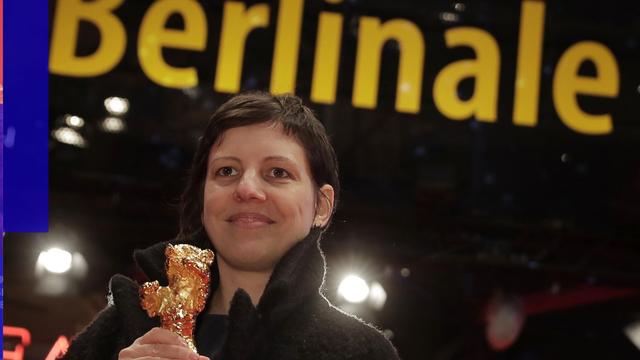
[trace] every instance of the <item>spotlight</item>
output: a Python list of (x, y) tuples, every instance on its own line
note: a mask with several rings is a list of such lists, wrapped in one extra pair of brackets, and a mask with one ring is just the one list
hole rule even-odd
[(373, 282), (371, 285), (369, 294), (368, 296), (370, 305), (377, 310), (381, 310), (383, 308), (387, 298), (387, 294), (382, 285), (377, 282)]
[(104, 105), (106, 109), (110, 114), (115, 115), (123, 115), (127, 113), (129, 109), (129, 103), (126, 98), (114, 97), (110, 97), (104, 100)]
[(193, 87), (189, 88), (186, 88), (182, 89), (182, 92), (192, 100), (197, 100), (198, 96), (200, 95), (200, 91), (198, 87)]
[(503, 351), (510, 347), (517, 339), (521, 332), (525, 321), (525, 314), (521, 303), (516, 297), (503, 295), (501, 292), (497, 292), (489, 302), (486, 311), (486, 321), (485, 334), (489, 344), (495, 351)]
[(117, 117), (107, 117), (101, 122), (100, 126), (103, 131), (111, 133), (117, 133), (122, 132), (125, 128), (125, 124), (123, 120)]
[(441, 12), (439, 15), (440, 20), (445, 23), (454, 23), (459, 21), (459, 15), (455, 13), (449, 12)]
[(636, 321), (628, 325), (624, 330), (625, 333), (631, 342), (639, 349), (640, 349), (640, 321)]
[(41, 252), (38, 258), (37, 262), (43, 266), (47, 271), (54, 273), (61, 274), (67, 272), (71, 269), (72, 261), (72, 256), (70, 252), (57, 248), (52, 248), (48, 250)]
[(349, 275), (342, 280), (338, 288), (338, 293), (345, 299), (349, 302), (354, 303), (360, 303), (364, 301), (369, 294), (370, 289), (366, 282), (361, 278), (355, 275)]
[(75, 128), (81, 128), (85, 123), (84, 119), (78, 116), (72, 115), (68, 115), (68, 114), (64, 116), (64, 122), (69, 126)]
[(73, 129), (68, 127), (60, 127), (52, 132), (52, 136), (59, 142), (83, 148), (87, 146), (87, 143), (80, 133)]

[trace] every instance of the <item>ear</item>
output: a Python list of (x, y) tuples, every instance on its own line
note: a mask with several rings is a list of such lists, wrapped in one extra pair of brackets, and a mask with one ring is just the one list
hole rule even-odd
[(328, 224), (332, 214), (333, 213), (334, 199), (335, 194), (332, 185), (326, 184), (319, 188), (318, 197), (316, 205), (316, 213), (314, 219), (314, 227), (324, 227)]

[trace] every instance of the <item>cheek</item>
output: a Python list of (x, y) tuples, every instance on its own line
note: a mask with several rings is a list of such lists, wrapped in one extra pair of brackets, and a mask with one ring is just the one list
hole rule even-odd
[(207, 181), (204, 186), (203, 197), (203, 215), (205, 216), (209, 213), (211, 205), (211, 190), (209, 185)]
[(301, 193), (294, 200), (296, 201), (297, 209), (297, 213), (298, 221), (303, 224), (307, 227), (310, 227), (314, 219), (315, 211), (315, 204), (313, 195), (309, 191), (305, 191)]
[(203, 211), (205, 218), (210, 217), (219, 213), (222, 208), (224, 208), (223, 199), (220, 189), (216, 189), (215, 185), (211, 185), (208, 181), (204, 188), (204, 197), (203, 201), (204, 201)]

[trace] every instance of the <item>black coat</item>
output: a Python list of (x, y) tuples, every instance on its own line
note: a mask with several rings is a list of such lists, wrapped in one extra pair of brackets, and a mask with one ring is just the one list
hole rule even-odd
[[(396, 350), (378, 330), (360, 320), (337, 309), (320, 293), (325, 273), (325, 260), (318, 243), (321, 235), (318, 230), (312, 230), (308, 236), (286, 253), (276, 267), (257, 306), (253, 305), (247, 293), (241, 289), (236, 292), (231, 303), (226, 340), (219, 358), (223, 360), (266, 359), (278, 360), (299, 359), (360, 359), (364, 360), (387, 359), (399, 359)], [(150, 319), (140, 305), (137, 283), (123, 275), (115, 275), (110, 282), (109, 304), (72, 342), (64, 359), (117, 359), (119, 351), (152, 328), (159, 325), (158, 318)], [(134, 256), (139, 266), (151, 280), (157, 280), (166, 285), (167, 281), (164, 267), (165, 259), (164, 250), (166, 242), (135, 252)], [(210, 243), (203, 235), (199, 240), (190, 242), (202, 248), (211, 248)], [(212, 289), (217, 288), (217, 266), (212, 266)]]

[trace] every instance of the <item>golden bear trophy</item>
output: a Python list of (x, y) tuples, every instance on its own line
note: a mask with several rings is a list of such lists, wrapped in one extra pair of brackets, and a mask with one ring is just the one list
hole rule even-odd
[(172, 331), (184, 339), (192, 350), (197, 353), (194, 341), (194, 333), (196, 317), (204, 308), (209, 291), (210, 273), (209, 268), (215, 256), (211, 250), (203, 250), (187, 244), (170, 245), (165, 248), (166, 262), (166, 268), (169, 286), (164, 287), (159, 285), (158, 281), (144, 283), (140, 288), (141, 304), (150, 317), (160, 316), (162, 328)]

